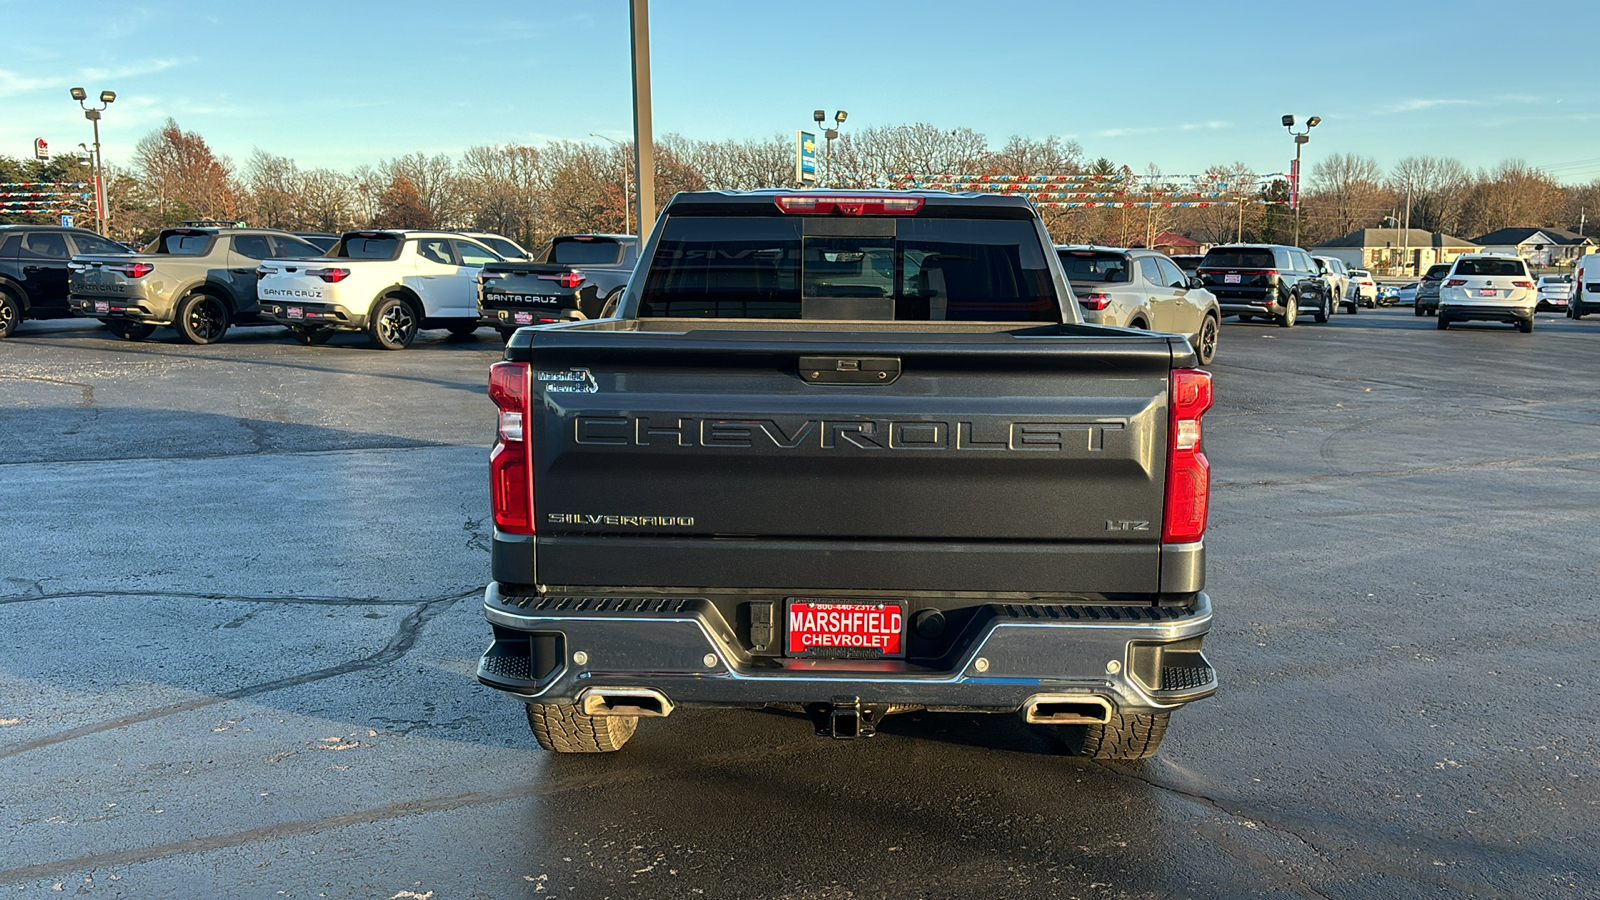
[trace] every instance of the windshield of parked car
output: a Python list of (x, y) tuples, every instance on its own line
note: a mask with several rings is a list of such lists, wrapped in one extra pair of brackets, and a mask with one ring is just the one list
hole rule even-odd
[(611, 265), (620, 262), (621, 254), (621, 244), (615, 240), (600, 238), (571, 238), (555, 240), (552, 244), (547, 263), (561, 265)]
[(1060, 322), (1060, 310), (1035, 224), (1031, 220), (919, 218), (914, 219), (862, 218), (839, 224), (830, 219), (824, 233), (808, 234), (803, 217), (675, 217), (667, 220), (643, 287), (639, 315), (723, 318), (1029, 322)]
[(1527, 274), (1521, 260), (1502, 259), (1463, 259), (1456, 263), (1455, 275), (1488, 276), (1519, 276)]
[(1088, 250), (1062, 250), (1059, 254), (1064, 271), (1070, 281), (1109, 283), (1126, 282), (1130, 280), (1128, 260), (1125, 254)]
[(1274, 254), (1270, 249), (1260, 248), (1217, 248), (1207, 253), (1201, 264), (1201, 268), (1230, 268), (1269, 269), (1275, 267)]
[(329, 258), (393, 260), (397, 258), (403, 241), (399, 235), (377, 233), (354, 233), (345, 235), (335, 247), (325, 255)]

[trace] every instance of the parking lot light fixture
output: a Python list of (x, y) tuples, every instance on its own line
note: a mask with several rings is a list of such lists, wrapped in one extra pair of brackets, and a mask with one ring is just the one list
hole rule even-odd
[[(825, 129), (824, 134), (827, 144), (827, 177), (826, 186), (831, 187), (833, 176), (831, 147), (834, 140), (839, 137), (839, 129), (848, 117), (847, 111), (837, 110), (834, 115), (835, 127)], [(825, 121), (825, 110), (814, 110), (814, 119), (819, 125)]]
[(1300, 210), (1302, 198), (1300, 192), (1302, 146), (1309, 141), (1309, 131), (1321, 122), (1320, 116), (1312, 116), (1307, 120), (1305, 131), (1294, 132), (1295, 118), (1291, 113), (1281, 117), (1282, 124), (1293, 135), (1296, 153), (1292, 181), (1292, 204), (1294, 212), (1294, 246), (1300, 245)]
[(94, 134), (93, 153), (94, 178), (96, 213), (96, 229), (102, 236), (106, 235), (108, 224), (108, 212), (105, 193), (103, 168), (98, 131), (98, 124), (102, 113), (116, 98), (115, 92), (108, 90), (102, 91), (99, 96), (101, 106), (91, 107), (86, 104), (88, 94), (83, 87), (71, 87), (70, 96), (79, 103), (87, 119), (91, 121)]

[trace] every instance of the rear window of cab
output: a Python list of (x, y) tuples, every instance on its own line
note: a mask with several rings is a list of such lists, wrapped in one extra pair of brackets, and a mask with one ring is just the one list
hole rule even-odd
[(639, 317), (931, 321), (1060, 322), (1061, 314), (1045, 252), (1033, 220), (866, 217), (851, 219), (787, 216), (780, 218), (683, 216), (666, 219), (641, 292)]
[(391, 260), (397, 259), (404, 240), (398, 235), (371, 232), (369, 233), (352, 233), (343, 236), (333, 249), (326, 254), (326, 258), (337, 258)]

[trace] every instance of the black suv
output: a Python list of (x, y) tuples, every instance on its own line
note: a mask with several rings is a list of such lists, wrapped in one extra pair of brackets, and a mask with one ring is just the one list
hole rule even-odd
[(1301, 248), (1283, 245), (1253, 244), (1233, 244), (1214, 247), (1206, 254), (1197, 271), (1203, 286), (1217, 297), (1223, 315), (1237, 315), (1242, 322), (1257, 317), (1274, 320), (1282, 327), (1292, 327), (1299, 315), (1311, 313), (1317, 323), (1326, 323), (1332, 314), (1334, 301), (1327, 282), (1308, 253)]
[(1452, 265), (1448, 263), (1439, 263), (1431, 266), (1419, 281), (1415, 296), (1414, 306), (1415, 316), (1437, 315), (1441, 283), (1451, 270)]
[(85, 229), (40, 225), (0, 225), (0, 338), (10, 337), (24, 319), (70, 318), (73, 314), (68, 303), (68, 262), (73, 255), (81, 253), (117, 254), (126, 252), (125, 248)]

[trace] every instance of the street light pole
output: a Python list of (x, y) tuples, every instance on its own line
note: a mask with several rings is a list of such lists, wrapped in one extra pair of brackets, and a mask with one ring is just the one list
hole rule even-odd
[(1294, 246), (1300, 245), (1300, 209), (1302, 198), (1300, 189), (1301, 173), (1301, 147), (1308, 142), (1310, 129), (1316, 127), (1321, 121), (1319, 115), (1308, 118), (1306, 130), (1302, 132), (1294, 132), (1295, 117), (1291, 115), (1284, 115), (1281, 120), (1284, 127), (1288, 129), (1293, 136), (1296, 147), (1296, 154), (1294, 166), (1292, 190), (1294, 213)]
[[(827, 187), (832, 187), (834, 175), (832, 163), (832, 154), (831, 149), (833, 141), (839, 137), (839, 131), (848, 115), (847, 111), (837, 110), (834, 115), (835, 127), (825, 129), (824, 134), (827, 145)], [(815, 110), (814, 117), (819, 124), (824, 121), (824, 114), (822, 110)]]
[(100, 107), (86, 106), (87, 92), (81, 87), (73, 87), (70, 91), (71, 97), (80, 103), (80, 107), (84, 109), (86, 118), (92, 122), (94, 136), (93, 149), (97, 232), (105, 236), (108, 229), (108, 211), (105, 193), (104, 176), (98, 125), (102, 113), (116, 98), (116, 93), (108, 90), (100, 92)]
[[(623, 199), (625, 215), (625, 226), (624, 233), (631, 234), (631, 205), (628, 188), (629, 182), (629, 171), (626, 153), (624, 151), (624, 160)], [(590, 135), (607, 141), (626, 152), (626, 145), (621, 142), (603, 135), (591, 132)]]
[(630, 0), (630, 19), (634, 112), (634, 171), (636, 175), (638, 204), (639, 238), (642, 243), (648, 240), (655, 219), (655, 189), (651, 108), (648, 9), (648, 0)]

